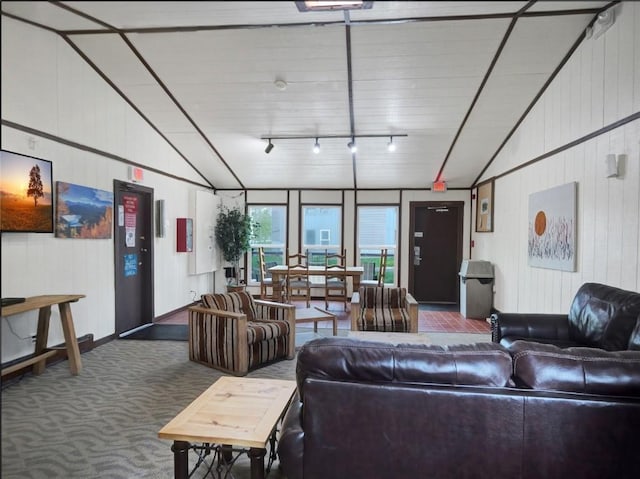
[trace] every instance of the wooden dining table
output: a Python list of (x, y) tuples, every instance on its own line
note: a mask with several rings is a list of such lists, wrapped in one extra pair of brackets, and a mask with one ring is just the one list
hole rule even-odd
[[(274, 286), (274, 297), (280, 297), (280, 283), (287, 277), (289, 270), (287, 265), (277, 265), (269, 268), (268, 269), (272, 276), (272, 282)], [(352, 278), (352, 283), (353, 291), (358, 291), (361, 279), (364, 273), (364, 266), (346, 266), (346, 276)], [(316, 265), (309, 265), (308, 276), (327, 276), (327, 271), (324, 266)], [(301, 270), (298, 269), (294, 271), (297, 277), (301, 274)], [(335, 271), (329, 270), (329, 274), (335, 274)], [(317, 287), (324, 287), (320, 285)]]

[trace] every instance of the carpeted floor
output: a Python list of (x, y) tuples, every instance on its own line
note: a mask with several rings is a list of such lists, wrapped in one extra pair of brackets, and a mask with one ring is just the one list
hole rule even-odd
[[(39, 377), (28, 374), (18, 381), (13, 380), (2, 386), (2, 435), (1, 478), (6, 479), (168, 479), (173, 477), (173, 458), (170, 441), (158, 439), (157, 432), (224, 373), (188, 360), (188, 343), (184, 341), (146, 341), (117, 339), (82, 354), (83, 369), (80, 375), (71, 377), (66, 360), (50, 366)], [(248, 377), (295, 379), (296, 359), (280, 361), (250, 372)], [(452, 344), (491, 340), (488, 334), (450, 334), (428, 333), (434, 344)], [(250, 475), (249, 460), (244, 456), (233, 466), (234, 479), (248, 479)], [(283, 479), (276, 462), (268, 478)], [(331, 336), (331, 329), (319, 329), (317, 336)], [(202, 479), (205, 471), (202, 467), (191, 478)], [(315, 337), (312, 327), (308, 331)]]

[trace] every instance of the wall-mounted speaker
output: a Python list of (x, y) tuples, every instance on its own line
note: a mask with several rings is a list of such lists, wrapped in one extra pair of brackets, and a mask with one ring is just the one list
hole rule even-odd
[(166, 232), (165, 229), (165, 207), (164, 200), (156, 200), (155, 205), (156, 206), (155, 211), (155, 225), (156, 237), (162, 238), (165, 237)]
[(617, 159), (615, 154), (607, 154), (605, 162), (606, 168), (606, 178), (613, 178), (618, 177), (618, 164)]

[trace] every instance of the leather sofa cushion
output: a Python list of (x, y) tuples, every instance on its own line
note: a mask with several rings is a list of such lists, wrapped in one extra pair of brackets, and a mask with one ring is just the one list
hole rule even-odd
[(435, 346), (412, 344), (394, 344), (335, 337), (313, 340), (302, 346), (297, 357), (297, 375), (298, 389), (303, 397), (304, 391), (304, 383), (307, 378), (344, 381), (357, 381), (377, 383), (435, 384), (487, 386), (500, 387), (511, 384), (512, 361), (510, 355), (504, 347), (494, 343), (479, 343), (471, 345)]
[(640, 350), (640, 314), (637, 320), (636, 325), (630, 337), (628, 347), (629, 350)]
[(240, 292), (235, 292), (219, 294), (205, 294), (201, 295), (201, 299), (205, 307), (215, 309), (245, 314), (248, 321), (252, 321), (256, 319), (256, 306), (252, 296), (247, 291), (242, 291)]
[(513, 375), (516, 386), (535, 389), (607, 395), (626, 396), (640, 396), (640, 351), (606, 351), (598, 348), (582, 347), (560, 348), (554, 345), (525, 341), (515, 341), (511, 346), (510, 350), (513, 355)]
[(640, 294), (606, 285), (595, 283), (584, 283), (576, 294), (570, 308), (569, 317), (569, 332), (571, 339), (583, 344), (611, 351), (628, 349), (630, 344), (631, 336), (640, 315)]

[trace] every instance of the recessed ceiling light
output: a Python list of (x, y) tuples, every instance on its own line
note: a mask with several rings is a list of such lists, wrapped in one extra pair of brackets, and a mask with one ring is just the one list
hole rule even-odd
[(300, 12), (315, 11), (349, 10), (362, 9), (369, 9), (372, 7), (373, 1), (296, 1), (296, 6)]

